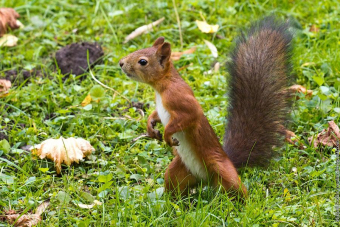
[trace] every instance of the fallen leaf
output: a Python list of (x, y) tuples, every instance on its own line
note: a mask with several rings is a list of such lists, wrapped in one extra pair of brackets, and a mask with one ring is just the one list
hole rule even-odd
[(295, 145), (294, 140), (293, 142), (292, 138), (296, 138), (296, 134), (293, 132), (289, 130), (285, 129), (285, 141), (291, 144)]
[(305, 147), (301, 140), (297, 137), (295, 133), (287, 129), (282, 125), (281, 126), (280, 125), (281, 129), (281, 130), (285, 137), (285, 141), (299, 148), (300, 149), (304, 149)]
[(81, 103), (81, 106), (85, 107), (86, 106), (91, 103), (92, 99), (90, 94), (89, 93)]
[(308, 139), (311, 144), (312, 141), (314, 146), (316, 149), (319, 145), (333, 147), (337, 147), (338, 144), (340, 139), (340, 134), (338, 125), (336, 125), (334, 121), (329, 121), (328, 124), (329, 125), (328, 129), (325, 129), (320, 132), (314, 140), (313, 142), (313, 136), (308, 138)]
[(61, 137), (58, 139), (50, 139), (43, 141), (40, 145), (35, 145), (31, 148), (31, 152), (36, 155), (37, 155), (42, 159), (46, 157), (47, 158), (55, 162), (55, 165), (57, 173), (60, 174), (61, 170), (61, 163), (65, 163), (66, 165), (70, 166), (72, 162), (79, 163), (79, 160), (81, 160), (86, 156), (90, 154), (95, 150), (88, 141), (81, 138), (76, 138), (78, 139), (72, 137), (67, 139)]
[(126, 37), (124, 43), (126, 43), (131, 40), (135, 38), (140, 35), (144, 34), (152, 30), (153, 28), (154, 27), (161, 23), (165, 18), (164, 17), (160, 19), (147, 25), (142, 26), (136, 29)]
[(180, 59), (182, 55), (187, 54), (191, 54), (195, 52), (196, 51), (196, 47), (193, 47), (189, 49), (182, 52), (172, 52), (171, 55), (171, 59), (174, 61), (176, 61)]
[(314, 24), (312, 25), (311, 26), (309, 30), (311, 32), (318, 33), (320, 29), (315, 25)]
[(0, 95), (0, 99), (1, 98), (7, 97), (10, 93), (8, 92), (4, 92), (6, 93), (1, 93)]
[(5, 214), (2, 219), (7, 220), (9, 224), (14, 224), (14, 226), (21, 227), (29, 227), (37, 225), (41, 220), (41, 215), (46, 209), (49, 205), (50, 203), (49, 201), (45, 201), (37, 207), (36, 211), (34, 214), (28, 213), (21, 216), (20, 215), (22, 214), (16, 214), (16, 212), (12, 210), (5, 212)]
[(220, 67), (221, 66), (219, 62), (216, 62), (214, 65), (214, 72), (217, 73), (219, 71)]
[(315, 65), (315, 63), (313, 62), (305, 62), (307, 63), (303, 63), (301, 66), (301, 67), (305, 67)]
[(50, 203), (49, 201), (46, 201), (44, 202), (37, 207), (35, 214), (40, 215), (46, 210)]
[(25, 27), (19, 20), (16, 20), (16, 22), (17, 26), (21, 29)]
[(11, 81), (4, 79), (0, 79), (0, 97), (4, 97), (8, 95), (9, 94), (8, 92), (11, 86)]
[(17, 20), (20, 16), (14, 9), (10, 8), (0, 8), (0, 37), (4, 35), (7, 31), (7, 28), (15, 29), (20, 28), (20, 25), (22, 23), (18, 24)]
[(284, 190), (284, 195), (286, 203), (287, 202), (291, 201), (291, 195), (288, 189), (286, 187)]
[(90, 209), (97, 205), (102, 205), (102, 203), (100, 201), (96, 200), (94, 200), (92, 204), (87, 205), (87, 204), (76, 203), (76, 205), (80, 207), (81, 208), (86, 209)]
[(300, 85), (292, 85), (292, 86), (288, 88), (288, 92), (291, 93), (302, 93), (309, 97), (311, 97), (313, 93), (313, 91), (312, 90), (308, 90), (304, 87)]
[(0, 47), (3, 46), (12, 47), (17, 45), (18, 38), (13, 35), (7, 34), (5, 35), (3, 35), (0, 39)]
[(213, 56), (213, 57), (217, 58), (218, 56), (218, 52), (216, 46), (212, 43), (206, 40), (204, 40), (205, 44), (207, 45), (211, 52)]
[(216, 38), (221, 39), (225, 39), (225, 37), (221, 35), (217, 34), (216, 37)]
[(199, 29), (204, 33), (214, 33), (218, 31), (219, 25), (210, 25), (206, 22), (204, 21), (200, 21), (196, 20), (196, 23)]

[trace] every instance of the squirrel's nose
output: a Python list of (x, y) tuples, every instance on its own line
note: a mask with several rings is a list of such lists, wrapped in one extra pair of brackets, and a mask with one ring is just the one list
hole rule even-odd
[(124, 64), (121, 59), (119, 62), (120, 67), (122, 67)]

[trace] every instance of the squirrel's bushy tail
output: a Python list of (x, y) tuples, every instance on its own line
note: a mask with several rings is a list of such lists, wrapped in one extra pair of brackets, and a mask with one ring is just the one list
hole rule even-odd
[(288, 105), (287, 94), (283, 91), (288, 85), (288, 77), (290, 73), (290, 59), (292, 35), (288, 31), (288, 24), (279, 22), (273, 17), (268, 17), (253, 25), (247, 33), (241, 35), (231, 56), (232, 60), (228, 65), (230, 77), (229, 84), (229, 108), (227, 125), (224, 140), (224, 149), (236, 168), (247, 166), (265, 166), (273, 155), (272, 146), (279, 146), (284, 141), (280, 136), (284, 129), (283, 124), (287, 117)]

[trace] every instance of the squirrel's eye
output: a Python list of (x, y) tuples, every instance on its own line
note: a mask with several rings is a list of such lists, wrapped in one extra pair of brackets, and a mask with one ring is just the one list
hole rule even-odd
[(148, 63), (147, 60), (143, 59), (141, 59), (137, 62), (141, 65), (144, 66)]

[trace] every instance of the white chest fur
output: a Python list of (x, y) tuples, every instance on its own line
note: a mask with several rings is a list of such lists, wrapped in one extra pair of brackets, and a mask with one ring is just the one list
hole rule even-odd
[[(205, 167), (201, 165), (201, 163), (197, 158), (191, 146), (187, 140), (185, 136), (185, 132), (183, 130), (182, 132), (178, 132), (173, 135), (173, 137), (177, 139), (179, 142), (179, 146), (176, 146), (177, 151), (182, 160), (185, 165), (190, 171), (191, 173), (200, 179), (206, 180), (207, 178), (207, 172)], [(156, 109), (163, 125), (166, 126), (168, 123), (170, 119), (170, 115), (168, 111), (164, 108), (161, 96), (157, 91), (156, 94)]]

